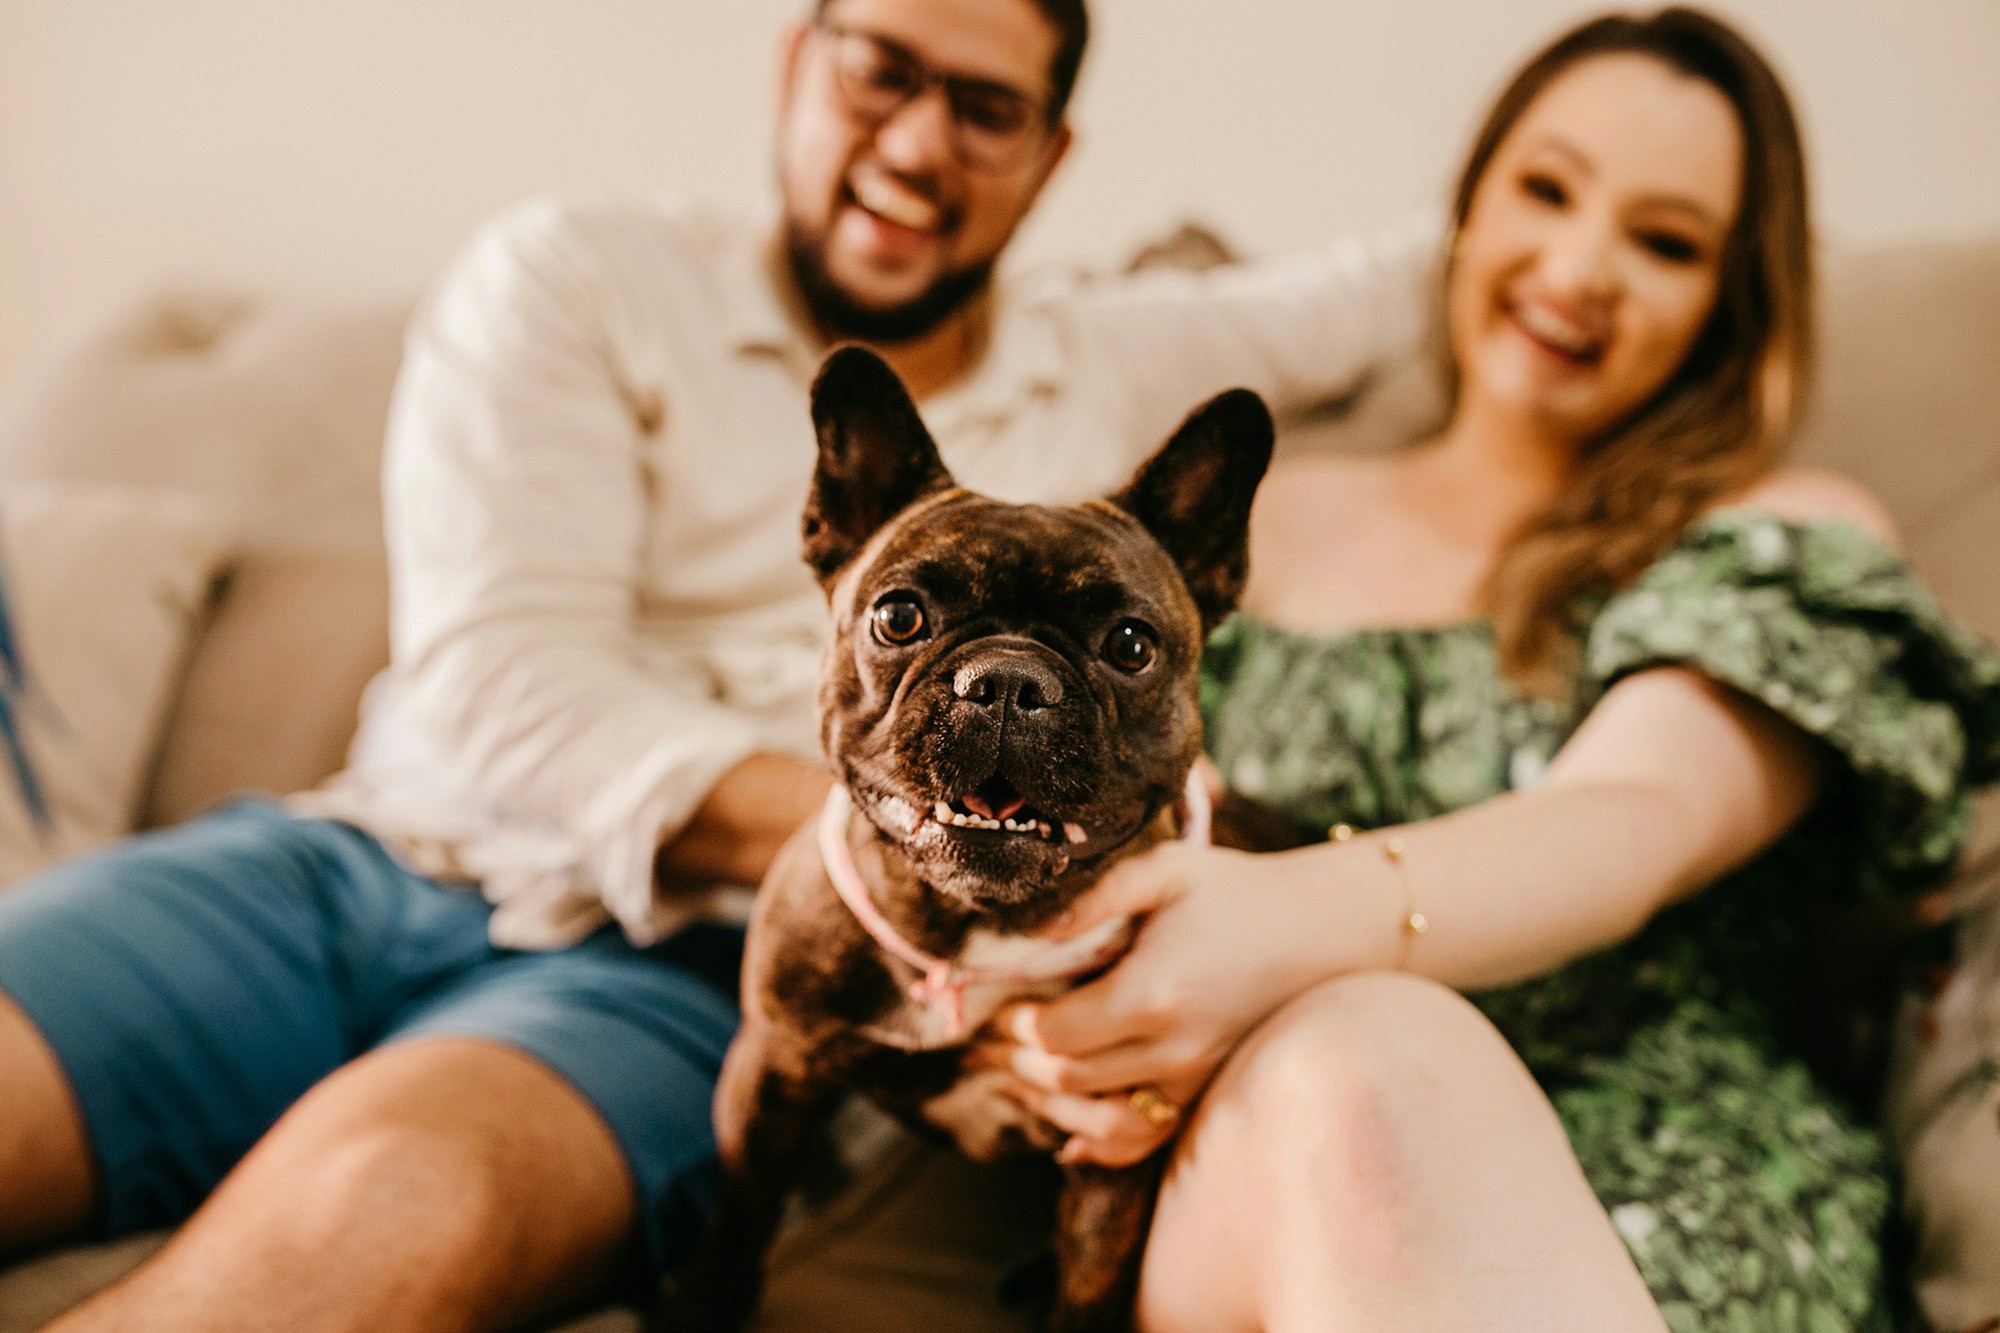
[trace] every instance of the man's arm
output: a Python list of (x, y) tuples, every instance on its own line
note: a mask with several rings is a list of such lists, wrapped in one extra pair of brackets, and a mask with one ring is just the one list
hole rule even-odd
[[(489, 226), (457, 263), (413, 329), (386, 445), (385, 520), (394, 583), (393, 649), (419, 719), (501, 818), (564, 829), (586, 849), (592, 873), (614, 915), (631, 925), (650, 915), (662, 845), (676, 845), (665, 861), (679, 871), (756, 879), (759, 818), (790, 819), (803, 778), (786, 761), (750, 760), (765, 744), (758, 724), (717, 701), (706, 680), (641, 663), (635, 619), (649, 508), (643, 433), (612, 337), (619, 294), (556, 210), (534, 205)], [(747, 811), (754, 811), (745, 848), (724, 847)], [(773, 765), (788, 773), (767, 805), (759, 796)], [(742, 765), (726, 792), (714, 789)]]
[(661, 849), (658, 864), (659, 879), (670, 888), (675, 880), (757, 884), (789, 836), (820, 810), (833, 777), (821, 766), (787, 755), (754, 753), (723, 775), (679, 833)]
[(1281, 420), (1344, 397), (1372, 378), (1413, 363), (1426, 353), (1439, 289), (1441, 240), (1435, 223), (1415, 222), (1372, 238), (1351, 238), (1305, 253), (1190, 272), (1158, 269), (1092, 283), (1059, 310), (1078, 360), (1126, 396), (1137, 440), (1162, 440), (1193, 405), (1223, 389), (1242, 385), (1258, 391)]

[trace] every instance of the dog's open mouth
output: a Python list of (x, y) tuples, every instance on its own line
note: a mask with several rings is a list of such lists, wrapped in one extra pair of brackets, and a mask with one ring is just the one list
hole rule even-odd
[(1006, 777), (996, 774), (977, 788), (950, 801), (937, 800), (931, 814), (937, 823), (957, 828), (1035, 836), (1049, 842), (1082, 842), (1088, 835), (1079, 824), (1051, 819), (1027, 801)]

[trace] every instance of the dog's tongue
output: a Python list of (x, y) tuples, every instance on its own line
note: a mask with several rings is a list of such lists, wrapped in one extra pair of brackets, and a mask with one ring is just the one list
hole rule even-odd
[(1017, 794), (1009, 796), (996, 808), (984, 797), (976, 793), (969, 793), (962, 798), (962, 802), (971, 813), (993, 820), (1006, 820), (1026, 804), (1025, 799)]

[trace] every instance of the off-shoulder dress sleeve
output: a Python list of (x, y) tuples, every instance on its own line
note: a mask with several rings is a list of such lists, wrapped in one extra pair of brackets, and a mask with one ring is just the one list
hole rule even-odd
[(1793, 523), (1751, 510), (1720, 511), (1695, 526), (1632, 586), (1608, 599), (1592, 620), (1583, 646), (1586, 687), (1600, 693), (1629, 673), (1666, 664), (1688, 666), (1760, 702), (1824, 744), (1837, 764), (1831, 798), (1841, 802), (1856, 855), (1855, 884), (1865, 892), (1891, 892), (1934, 880), (1949, 869), (1966, 839), (1970, 820), (1968, 789), (2000, 777), (2000, 659), (1984, 641), (1949, 617), (1899, 556), (1861, 529), (1842, 522)]

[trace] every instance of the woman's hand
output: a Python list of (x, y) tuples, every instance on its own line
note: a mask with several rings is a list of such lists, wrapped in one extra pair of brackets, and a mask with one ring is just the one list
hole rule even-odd
[(1170, 1138), (1179, 1120), (1137, 1090), (1152, 1089), (1172, 1108), (1185, 1108), (1197, 1098), (1222, 1061), (1251, 1027), (1303, 990), (1342, 969), (1328, 948), (1326, 906), (1339, 889), (1325, 881), (1324, 848), (1318, 866), (1291, 853), (1258, 856), (1217, 848), (1167, 844), (1117, 867), (1048, 933), (1057, 939), (1081, 934), (1108, 920), (1129, 916), (1142, 919), (1135, 944), (1108, 974), (1047, 1004), (1014, 1006), (993, 1024), (1002, 1037), (974, 1052), (976, 1064), (1011, 1069), (1022, 1082), (1016, 1093), (1029, 1108), (1074, 1136), (1058, 1160), (1118, 1166), (1140, 1161)]

